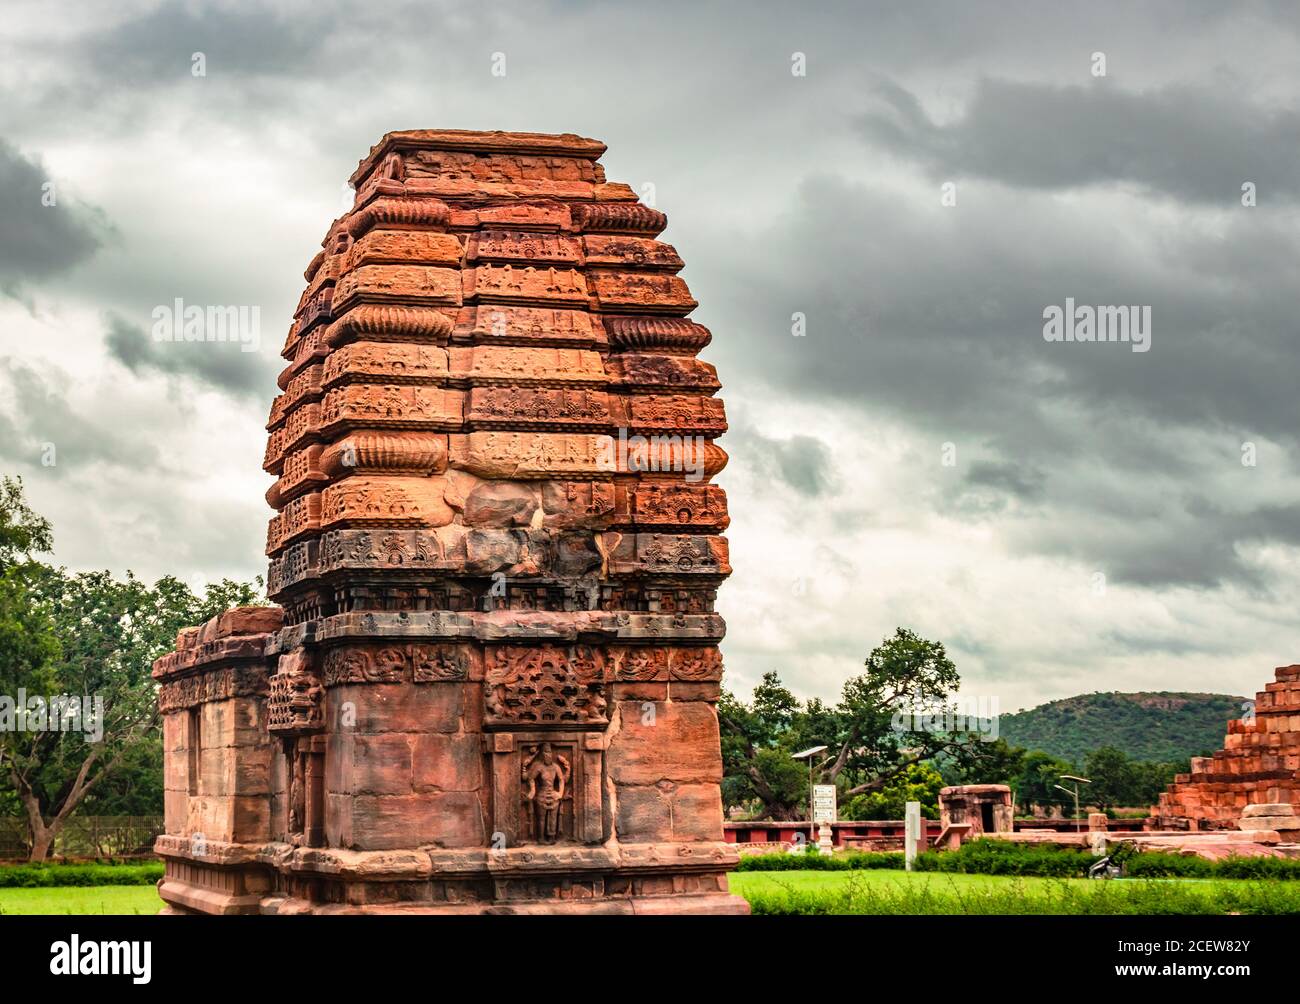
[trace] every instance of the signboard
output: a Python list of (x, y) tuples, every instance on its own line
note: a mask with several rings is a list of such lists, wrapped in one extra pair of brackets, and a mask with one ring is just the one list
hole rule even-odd
[(814, 823), (835, 822), (837, 814), (836, 805), (836, 789), (834, 785), (814, 785), (813, 792)]

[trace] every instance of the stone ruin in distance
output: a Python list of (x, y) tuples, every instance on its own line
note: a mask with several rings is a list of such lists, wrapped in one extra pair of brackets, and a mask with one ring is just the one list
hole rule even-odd
[(159, 891), (172, 912), (745, 912), (725, 880), (737, 857), (723, 840), (718, 715), (723, 624), (713, 605), (728, 566), (726, 496), (711, 480), (727, 459), (714, 440), (727, 428), (715, 369), (696, 356), (709, 343), (672, 246), (657, 240), (667, 221), (624, 184), (605, 182), (601, 143), (572, 135), (423, 130), (388, 133), (355, 171), (355, 206), (332, 225), (314, 259), (283, 353), (288, 361), (271, 411), (264, 469), (272, 474), (268, 593), (278, 607), (237, 609), (179, 635), (177, 649), (155, 664), (164, 723), (166, 832), (155, 845), (167, 868)]

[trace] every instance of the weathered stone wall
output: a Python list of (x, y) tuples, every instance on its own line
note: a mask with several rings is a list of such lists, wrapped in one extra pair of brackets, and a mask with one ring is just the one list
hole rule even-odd
[(242, 897), (261, 898), (248, 892), (250, 887), (270, 889), (268, 876), (259, 869), (223, 868), (217, 863), (226, 849), (240, 845), (260, 845), (270, 838), (273, 743), (266, 727), (265, 703), (271, 666), (264, 653), (272, 632), (282, 624), (279, 608), (237, 608), (177, 636), (177, 649), (157, 662), (152, 675), (159, 681), (163, 732), (165, 835), (158, 844), (169, 864), (163, 884), (164, 898), (190, 908), (224, 913)]
[(356, 725), (330, 733), (327, 748), (327, 845), (361, 850), (383, 850), (432, 844), (446, 848), (487, 846), (489, 834), (481, 732), (465, 728), (466, 689), (458, 685), (417, 687), (405, 684), (343, 685), (328, 689), (327, 720), (341, 721), (346, 703), (356, 707)]

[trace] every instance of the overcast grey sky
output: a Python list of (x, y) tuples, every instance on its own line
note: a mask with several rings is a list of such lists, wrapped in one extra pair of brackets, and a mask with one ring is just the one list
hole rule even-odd
[[(725, 440), (734, 574), (721, 593), (729, 684), (743, 693), (769, 668), (802, 695), (833, 698), (873, 645), (900, 624), (947, 643), (970, 695), (997, 696), (1004, 711), (1094, 689), (1255, 692), (1279, 665), (1300, 661), (1293, 600), (1300, 590), (1300, 490), (1296, 288), (1300, 227), (1300, 6), (1288, 3), (825, 3), (811, 11), (749, 3), (134, 3), (53, 5), (9, 0), (0, 38), (0, 472), (23, 474), (34, 504), (55, 522), (57, 559), (70, 566), (204, 579), (264, 573), (263, 428), (303, 270), (342, 204), (345, 178), (385, 131), (436, 127), (574, 132), (604, 140), (609, 179), (653, 188), (713, 345), (732, 428)], [(157, 346), (148, 336), (152, 308), (181, 297), (188, 303), (260, 306), (264, 343), (258, 354), (230, 345)], [(1071, 297), (1079, 304), (1150, 306), (1151, 348), (1044, 341), (1042, 311)], [(807, 316), (806, 337), (791, 336), (794, 313)], [(206, 77), (191, 74), (193, 53), (204, 53)], [(44, 443), (56, 445), (57, 465), (42, 466)], [(493, 76), (493, 53), (505, 53), (505, 77)]]

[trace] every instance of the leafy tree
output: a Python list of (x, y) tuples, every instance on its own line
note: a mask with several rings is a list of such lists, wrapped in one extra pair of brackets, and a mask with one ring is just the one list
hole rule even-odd
[(74, 814), (79, 815), (112, 817), (123, 816), (149, 816), (162, 814), (164, 799), (162, 734), (160, 728), (153, 728), (126, 752), (119, 766), (90, 790)]
[(47, 667), (58, 651), (49, 610), (34, 599), (32, 590), (43, 568), (32, 556), (50, 551), (52, 544), (50, 524), (30, 509), (24, 500), (21, 479), (5, 477), (0, 482), (0, 681), (1, 693), (13, 694), (17, 678), (29, 678), (42, 683), (53, 682)]
[(1120, 750), (1112, 746), (1104, 746), (1086, 755), (1083, 771), (1092, 783), (1086, 787), (1086, 801), (1104, 811), (1119, 805), (1132, 805), (1138, 800), (1139, 778), (1133, 762)]
[(36, 591), (45, 569), (32, 560), (12, 563), (0, 570), (0, 694), (15, 695), (24, 681), (43, 691), (54, 685), (53, 663), (59, 653), (52, 613), (48, 605), (41, 602)]
[[(20, 485), (6, 479), (0, 498), (0, 561), (9, 561), (0, 580), (0, 694), (15, 696), (25, 690), (28, 704), (59, 695), (102, 701), (99, 723), (83, 721), (80, 732), (41, 727), (40, 715), (27, 718), (39, 731), (0, 731), (0, 778), (27, 818), (32, 860), (43, 860), (70, 816), (86, 803), (103, 809), (130, 806), (134, 815), (155, 799), (151, 812), (160, 810), (161, 758), (155, 686), (150, 676), (152, 662), (173, 647), (178, 629), (204, 621), (231, 606), (255, 603), (258, 591), (250, 584), (227, 581), (211, 585), (198, 597), (180, 580), (166, 576), (151, 587), (129, 574), (120, 582), (107, 572), (71, 573), (18, 556), (24, 547), (50, 547), (48, 525), (23, 504)], [(87, 741), (87, 733), (102, 729), (100, 741)]]
[(968, 751), (965, 747), (957, 751), (959, 755), (949, 755), (938, 758), (937, 763), (947, 785), (1002, 784), (1013, 786), (1024, 772), (1027, 750), (1009, 744), (1002, 737), (990, 742), (983, 743), (974, 756), (966, 755)]
[(19, 562), (32, 560), (33, 554), (48, 553), (52, 550), (52, 530), (49, 522), (29, 508), (24, 498), (21, 478), (5, 477), (0, 480), (0, 570)]
[(838, 732), (833, 738), (834, 761), (823, 771), (823, 780), (840, 784), (844, 800), (883, 787), (911, 766), (943, 756), (958, 757), (969, 765), (987, 755), (986, 744), (971, 732), (917, 731), (912, 728), (911, 714), (948, 707), (961, 683), (955, 666), (948, 657), (942, 643), (924, 639), (901, 626), (870, 653), (865, 662), (866, 673), (846, 681), (836, 717)]
[(1012, 785), (1018, 805), (1028, 810), (1035, 806), (1046, 808), (1062, 808), (1068, 803), (1073, 810), (1072, 798), (1054, 787), (1060, 783), (1060, 775), (1075, 773), (1075, 768), (1068, 762), (1040, 751), (1031, 751), (1025, 755), (1023, 769), (1019, 777)]
[(1135, 799), (1130, 804), (1136, 806), (1153, 806), (1167, 786), (1172, 783), (1176, 774), (1190, 772), (1190, 758), (1186, 758), (1178, 762), (1159, 762), (1133, 761), (1136, 778)]
[(1191, 764), (1154, 762), (1131, 760), (1123, 751), (1113, 747), (1102, 747), (1087, 756), (1084, 771), (1093, 783), (1088, 787), (1089, 802), (1106, 812), (1118, 806), (1142, 807), (1154, 804), (1165, 787), (1172, 781), (1175, 774), (1189, 769)]
[[(24, 500), (21, 480), (7, 477), (0, 481), (0, 694), (16, 702), (19, 688), (25, 683), (42, 693), (52, 692), (55, 681), (53, 666), (59, 651), (53, 619), (49, 606), (38, 601), (34, 590), (45, 568), (32, 555), (50, 551), (52, 545), (50, 524), (30, 509)], [(7, 776), (0, 753), (0, 811), (5, 815), (22, 815), (22, 805), (15, 791), (6, 787)], [(0, 733), (2, 742), (9, 739), (10, 733)]]
[(801, 713), (799, 701), (782, 685), (774, 672), (767, 672), (755, 688), (752, 700), (746, 705), (724, 689), (718, 705), (722, 736), (722, 754), (724, 770), (723, 797), (727, 807), (759, 802), (762, 817), (782, 820), (799, 818), (799, 810), (807, 795), (807, 769), (789, 755), (796, 750), (794, 724)]
[(728, 806), (757, 802), (763, 815), (776, 819), (805, 818), (808, 799), (808, 765), (791, 759), (791, 754), (805, 748), (826, 744), (830, 753), (820, 767), (820, 782), (837, 784), (842, 805), (857, 796), (880, 790), (910, 768), (944, 754), (969, 767), (993, 754), (994, 744), (980, 742), (973, 734), (910, 730), (910, 712), (944, 707), (958, 688), (959, 676), (941, 643), (930, 642), (901, 627), (868, 656), (865, 673), (846, 682), (839, 703), (833, 708), (816, 699), (803, 704), (770, 672), (765, 674), (748, 705), (725, 692), (719, 704), (724, 764), (724, 798)]
[(919, 801), (923, 816), (935, 820), (939, 817), (938, 795), (945, 783), (942, 774), (929, 763), (910, 764), (903, 772), (895, 776), (878, 791), (855, 796), (841, 809), (843, 818), (852, 820), (899, 819), (904, 818), (906, 801)]

